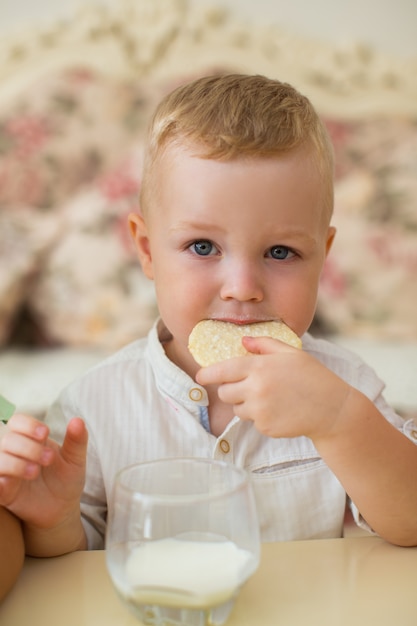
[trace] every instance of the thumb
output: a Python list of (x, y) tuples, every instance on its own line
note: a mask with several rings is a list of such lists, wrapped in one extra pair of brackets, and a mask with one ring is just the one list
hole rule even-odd
[(87, 429), (84, 422), (81, 418), (77, 417), (70, 420), (68, 424), (64, 440), (61, 449), (61, 457), (67, 462), (72, 464), (81, 466), (85, 465), (87, 451), (88, 435)]
[(266, 337), (256, 337), (244, 336), (242, 340), (243, 345), (247, 351), (253, 354), (261, 354), (265, 355), (292, 351), (297, 349), (277, 339)]

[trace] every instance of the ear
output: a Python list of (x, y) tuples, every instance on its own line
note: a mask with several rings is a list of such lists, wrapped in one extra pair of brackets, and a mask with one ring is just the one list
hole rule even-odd
[(326, 252), (326, 257), (328, 255), (333, 243), (336, 233), (336, 228), (333, 226), (329, 226), (327, 234), (325, 250)]
[(135, 244), (138, 256), (143, 272), (149, 279), (153, 279), (153, 273), (152, 258), (147, 226), (142, 216), (136, 213), (131, 213), (128, 217), (128, 224), (131, 235)]

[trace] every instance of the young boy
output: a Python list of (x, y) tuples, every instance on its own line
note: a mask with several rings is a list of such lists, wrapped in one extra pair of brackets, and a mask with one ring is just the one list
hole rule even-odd
[[(232, 75), (201, 78), (170, 93), (158, 107), (150, 128), (141, 193), (141, 212), (128, 218), (144, 273), (155, 282), (160, 318), (147, 338), (132, 343), (69, 386), (49, 412), (47, 420), (53, 439), (63, 442), (61, 447), (49, 438), (47, 426), (24, 416), (14, 416), (2, 441), (0, 456), (0, 501), (24, 521), (27, 552), (37, 555), (52, 555), (85, 548), (102, 548), (114, 476), (124, 465), (161, 457), (192, 456), (220, 458), (246, 468), (252, 475), (263, 541), (273, 541), (341, 536), (347, 493), (357, 522), (372, 529), (388, 541), (405, 546), (417, 544), (417, 447), (411, 442), (411, 425), (402, 421), (385, 403), (380, 380), (359, 358), (307, 333), (314, 315), (320, 273), (336, 232), (331, 223), (333, 204), (333, 158), (329, 137), (310, 102), (289, 85), (259, 76)], [(249, 355), (200, 369), (188, 350), (188, 337), (196, 323), (207, 318), (242, 324), (281, 319), (303, 339), (302, 351), (269, 338), (243, 338)]]

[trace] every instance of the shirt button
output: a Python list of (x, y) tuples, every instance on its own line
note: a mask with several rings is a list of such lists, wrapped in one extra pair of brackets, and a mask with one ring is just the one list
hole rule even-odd
[(228, 441), (224, 439), (222, 439), (219, 444), (220, 448), (224, 454), (225, 454), (229, 453), (230, 449), (230, 445)]
[(201, 389), (199, 388), (191, 388), (189, 392), (189, 398), (193, 401), (197, 402), (201, 401), (203, 397), (203, 393)]

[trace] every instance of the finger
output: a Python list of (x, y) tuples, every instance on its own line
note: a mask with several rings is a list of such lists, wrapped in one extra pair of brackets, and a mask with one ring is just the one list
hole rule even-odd
[(62, 456), (66, 462), (76, 465), (82, 466), (85, 465), (86, 459), (88, 439), (88, 433), (84, 422), (81, 418), (75, 417), (68, 424), (67, 429), (61, 451)]
[(45, 465), (49, 463), (53, 455), (53, 451), (43, 443), (33, 440), (28, 437), (12, 431), (8, 431), (2, 438), (1, 445), (1, 450), (3, 454), (2, 458), (9, 457), (16, 457), (24, 461)]
[(0, 453), (0, 479), (6, 478), (22, 479), (32, 480), (38, 476), (40, 472), (40, 464), (35, 462), (24, 459), (4, 453)]
[(21, 483), (21, 479), (15, 478), (4, 477), (0, 477), (0, 503), (4, 506), (8, 506), (15, 498), (19, 490)]
[(228, 383), (220, 385), (218, 389), (218, 396), (221, 401), (233, 405), (239, 405), (243, 402), (244, 398), (243, 393), (244, 389), (242, 387), (239, 383)]
[(29, 415), (17, 413), (12, 416), (8, 422), (7, 427), (8, 430), (18, 433), (39, 441), (45, 441), (49, 433), (49, 429), (46, 424)]
[(246, 357), (237, 357), (229, 359), (220, 362), (200, 369), (196, 375), (196, 380), (200, 385), (219, 384), (237, 382), (243, 380), (246, 376), (247, 369), (246, 367)]
[(253, 354), (275, 354), (277, 353), (299, 351), (299, 349), (289, 345), (286, 343), (274, 338), (266, 337), (254, 337), (244, 336), (242, 340), (243, 345), (247, 351)]

